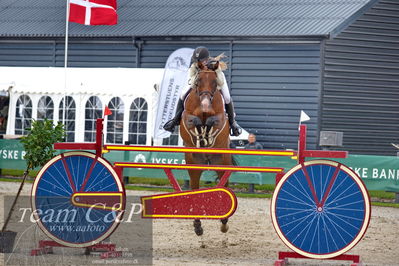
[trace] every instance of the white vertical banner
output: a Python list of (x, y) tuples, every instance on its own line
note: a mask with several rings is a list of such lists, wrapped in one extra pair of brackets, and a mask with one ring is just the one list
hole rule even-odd
[(165, 123), (174, 117), (177, 105), (182, 89), (187, 85), (188, 79), (187, 77), (191, 59), (194, 49), (188, 48), (182, 48), (173, 52), (169, 57), (166, 63), (162, 82), (160, 87), (158, 100), (157, 113), (155, 119), (154, 134), (154, 138), (165, 138), (169, 137), (171, 133), (162, 129)]

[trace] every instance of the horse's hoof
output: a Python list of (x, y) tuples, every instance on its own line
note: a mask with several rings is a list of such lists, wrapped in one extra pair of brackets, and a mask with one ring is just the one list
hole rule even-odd
[(195, 232), (197, 235), (198, 236), (204, 235), (203, 234), (203, 228), (201, 227), (197, 228), (195, 228)]
[(228, 231), (229, 227), (227, 224), (222, 224), (220, 230), (221, 228), (221, 232), (223, 233), (226, 233)]

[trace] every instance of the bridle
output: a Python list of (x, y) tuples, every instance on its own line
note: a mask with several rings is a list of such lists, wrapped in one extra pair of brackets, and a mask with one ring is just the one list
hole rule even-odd
[(208, 95), (210, 99), (211, 104), (215, 93), (217, 90), (217, 86), (211, 91), (203, 91), (199, 92), (198, 89), (198, 82), (200, 73), (211, 72), (216, 72), (213, 70), (201, 70), (196, 73), (195, 81), (194, 85), (195, 87), (196, 94), (201, 100), (201, 97)]

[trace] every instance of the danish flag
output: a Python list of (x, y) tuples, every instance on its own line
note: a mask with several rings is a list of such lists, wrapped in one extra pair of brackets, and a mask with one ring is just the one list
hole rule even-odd
[(116, 11), (117, 5), (116, 0), (69, 0), (70, 6), (69, 21), (81, 24), (88, 25), (113, 25), (117, 24), (118, 17)]

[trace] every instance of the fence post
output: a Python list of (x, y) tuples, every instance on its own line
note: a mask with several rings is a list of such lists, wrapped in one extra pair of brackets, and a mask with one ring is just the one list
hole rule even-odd
[(254, 193), (255, 191), (255, 184), (251, 183), (249, 185), (249, 193)]
[[(394, 203), (399, 203), (399, 193), (397, 192), (395, 192), (395, 198)], [(399, 152), (397, 152), (397, 157), (399, 157)]]

